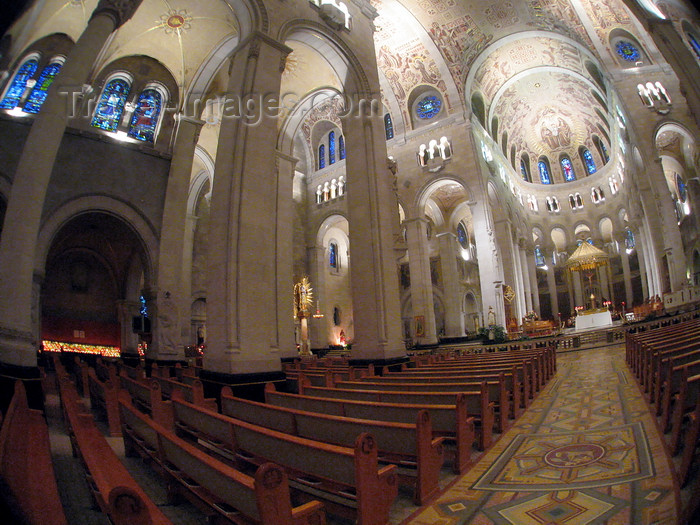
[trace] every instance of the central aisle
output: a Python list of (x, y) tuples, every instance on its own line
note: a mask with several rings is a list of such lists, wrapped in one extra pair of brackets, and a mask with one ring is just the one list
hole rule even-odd
[(610, 525), (677, 524), (678, 491), (674, 484), (671, 464), (654, 421), (634, 378), (624, 362), (624, 346), (609, 347), (557, 355), (558, 373), (526, 412), (465, 476), (457, 481), (431, 505), (423, 508), (403, 523), (412, 525), (493, 524), (533, 525), (552, 524), (606, 524)]

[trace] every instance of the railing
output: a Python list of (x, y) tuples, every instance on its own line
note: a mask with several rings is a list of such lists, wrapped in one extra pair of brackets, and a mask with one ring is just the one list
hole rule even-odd
[(515, 351), (524, 349), (543, 348), (553, 346), (560, 352), (571, 351), (582, 348), (619, 343), (625, 341), (625, 334), (642, 332), (669, 325), (676, 324), (693, 319), (700, 318), (700, 307), (694, 310), (671, 316), (665, 316), (644, 322), (615, 326), (598, 330), (592, 330), (584, 332), (561, 334), (554, 336), (513, 341), (496, 344), (460, 343), (461, 344), (443, 345), (424, 353), (442, 354), (447, 353), (457, 353), (461, 354), (494, 352), (511, 350)]

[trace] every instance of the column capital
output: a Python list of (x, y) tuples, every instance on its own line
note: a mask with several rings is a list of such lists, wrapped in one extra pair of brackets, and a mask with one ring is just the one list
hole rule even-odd
[(112, 18), (116, 30), (130, 19), (141, 4), (142, 0), (100, 0), (97, 6), (93, 12), (91, 18), (104, 14)]

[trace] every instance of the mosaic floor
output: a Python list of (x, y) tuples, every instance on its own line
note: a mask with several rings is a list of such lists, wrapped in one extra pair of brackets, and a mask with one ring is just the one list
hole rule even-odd
[(559, 355), (557, 374), (528, 410), (462, 479), (457, 481), (431, 505), (423, 508), (403, 523), (414, 525), (523, 525), (564, 524), (569, 525), (604, 524), (608, 525), (677, 524), (678, 493), (673, 482), (672, 467), (653, 419), (633, 377), (624, 362), (624, 347), (611, 347)]

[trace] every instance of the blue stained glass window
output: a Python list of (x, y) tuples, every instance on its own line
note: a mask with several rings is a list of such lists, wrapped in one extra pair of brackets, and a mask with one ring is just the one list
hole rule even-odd
[(699, 59), (700, 59), (700, 44), (693, 34), (692, 34), (688, 32), (686, 34), (691, 46)]
[(640, 53), (636, 46), (628, 41), (621, 40), (616, 43), (615, 47), (617, 53), (623, 60), (631, 62), (635, 62), (639, 61), (640, 57)]
[(560, 160), (561, 167), (566, 182), (575, 181), (576, 179), (575, 173), (571, 162), (568, 157), (565, 157)]
[(431, 119), (441, 111), (442, 102), (437, 96), (433, 95), (428, 95), (418, 102), (416, 106), (416, 113), (419, 118), (424, 119)]
[(329, 248), (329, 264), (331, 268), (337, 268), (337, 262), (338, 264), (337, 257), (337, 245), (334, 243), (330, 243)]
[(59, 72), (63, 64), (62, 62), (54, 62), (44, 67), (24, 106), (24, 111), (30, 113), (38, 113), (47, 96), (48, 90), (54, 79)]
[(139, 140), (150, 142), (154, 142), (155, 133), (162, 107), (162, 97), (159, 91), (152, 88), (148, 88), (141, 92), (138, 99), (136, 108), (132, 116), (128, 135)]
[(346, 158), (345, 146), (344, 137), (345, 136), (341, 135), (339, 137), (339, 159), (342, 160)]
[(458, 241), (464, 250), (469, 249), (469, 241), (466, 230), (462, 222), (460, 222), (457, 227), (457, 237)]
[(25, 62), (18, 70), (4, 98), (0, 104), (0, 109), (14, 109), (19, 103), (26, 88), (27, 82), (34, 74), (38, 66), (38, 61), (35, 59), (30, 59)]
[(547, 164), (543, 161), (538, 161), (538, 167), (539, 173), (542, 184), (552, 184)]
[(536, 266), (539, 267), (545, 266), (546, 264), (545, 258), (542, 252), (540, 247), (536, 247), (535, 250), (535, 258)]
[(524, 160), (521, 159), (520, 163), (520, 167), (521, 175), (524, 181), (530, 182), (530, 180), (526, 165)]
[(588, 149), (584, 149), (582, 153), (583, 158), (585, 166), (589, 174), (594, 174), (597, 170), (594, 159), (593, 159), (592, 155)]
[(635, 247), (635, 238), (634, 234), (630, 229), (626, 229), (626, 235), (625, 242), (626, 248), (630, 250)]
[(140, 314), (145, 317), (148, 317), (148, 311), (146, 302), (145, 298), (142, 294), (139, 299), (140, 301)]
[(328, 145), (329, 161), (329, 165), (335, 163), (336, 159), (336, 148), (335, 131), (330, 131), (328, 137)]
[(683, 180), (678, 173), (677, 175), (676, 173), (676, 183), (678, 190), (678, 195), (681, 202), (685, 203), (687, 198), (687, 188)]
[(318, 168), (321, 169), (325, 168), (326, 164), (325, 157), (325, 144), (320, 144), (318, 150)]
[(394, 136), (393, 121), (392, 123), (391, 115), (388, 113), (384, 115), (384, 120), (385, 132), (386, 140), (391, 140)]
[(600, 148), (605, 162), (606, 164), (609, 160), (609, 155), (607, 149), (605, 145), (601, 140), (600, 143)]
[(120, 121), (124, 108), (125, 103), (131, 87), (129, 83), (125, 80), (117, 78), (109, 82), (105, 88), (101, 96), (93, 118), (91, 124), (94, 127), (109, 131), (116, 131)]

